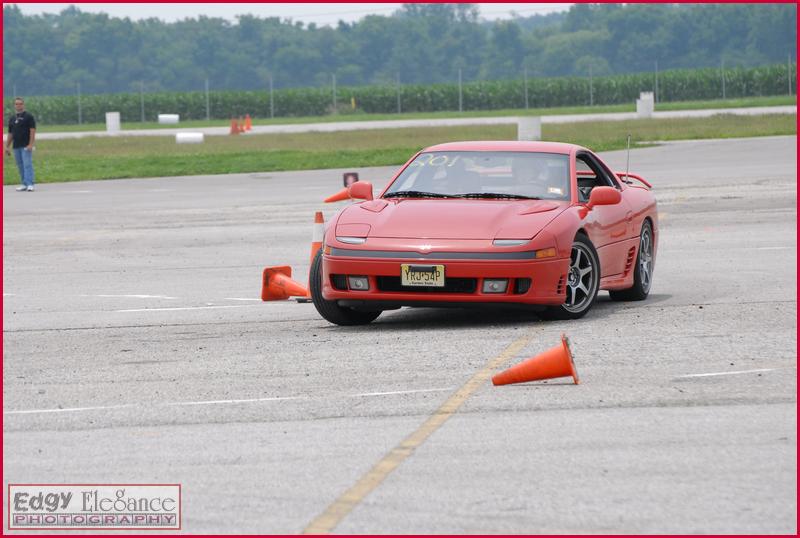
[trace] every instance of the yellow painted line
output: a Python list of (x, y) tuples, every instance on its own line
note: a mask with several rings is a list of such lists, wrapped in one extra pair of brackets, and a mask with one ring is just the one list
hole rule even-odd
[(451, 396), (415, 431), (406, 438), (378, 462), (350, 488), (338, 498), (320, 515), (316, 518), (303, 530), (303, 534), (326, 534), (332, 532), (344, 518), (394, 470), (420, 446), (459, 409), (462, 404), (491, 376), (492, 372), (513, 357), (530, 342), (535, 333), (533, 331), (512, 343), (499, 355), (490, 361)]

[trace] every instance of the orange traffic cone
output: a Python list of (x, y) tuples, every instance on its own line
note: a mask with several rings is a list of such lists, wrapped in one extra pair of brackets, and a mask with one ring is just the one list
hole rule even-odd
[(562, 340), (561, 344), (534, 357), (526, 360), (494, 376), (492, 382), (494, 386), (570, 376), (572, 376), (575, 384), (580, 384), (566, 335), (562, 334)]
[[(311, 267), (318, 252), (322, 245), (324, 237), (324, 218), (322, 212), (317, 211), (315, 214), (314, 225), (312, 235), (312, 241), (310, 253), (310, 262), (309, 267)], [(306, 303), (311, 301), (310, 286), (311, 285), (310, 278), (310, 269), (309, 274), (308, 293), (306, 297), (302, 298), (297, 298), (296, 301), (300, 303)]]
[(307, 296), (308, 292), (301, 284), (291, 279), (291, 266), (277, 266), (265, 268), (262, 275), (262, 288), (261, 297), (262, 301), (286, 300), (291, 296)]
[(244, 121), (244, 119), (240, 117), (239, 120), (239, 133), (245, 133), (246, 131)]
[(349, 199), (350, 197), (349, 187), (343, 189), (335, 194), (328, 197), (324, 200), (324, 203), (328, 203), (340, 201)]
[(310, 264), (312, 264), (320, 248), (321, 248), (324, 236), (324, 218), (322, 212), (319, 211), (315, 213), (314, 226), (312, 236), (312, 240), (310, 256)]
[(335, 202), (348, 199), (373, 200), (373, 187), (371, 182), (360, 182), (356, 181), (335, 194), (330, 196), (323, 201), (326, 203)]
[(245, 131), (250, 131), (252, 128), (252, 122), (251, 118), (249, 114), (246, 114), (245, 119)]
[(236, 118), (235, 120), (233, 117), (231, 120), (231, 124), (229, 134), (232, 135), (237, 135), (240, 133)]

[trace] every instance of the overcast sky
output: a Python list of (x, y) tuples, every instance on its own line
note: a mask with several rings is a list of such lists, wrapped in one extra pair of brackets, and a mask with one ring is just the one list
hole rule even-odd
[[(225, 18), (234, 22), (236, 15), (249, 14), (261, 17), (276, 16), (319, 25), (336, 24), (340, 19), (351, 23), (369, 14), (389, 15), (403, 4), (396, 3), (294, 3), (290, 4), (244, 3), (142, 3), (138, 4), (132, 3), (19, 3), (19, 9), (26, 14), (57, 13), (71, 5), (75, 5), (85, 12), (103, 12), (115, 17), (128, 17), (132, 19), (157, 18), (167, 21), (173, 21), (201, 15)], [(551, 4), (517, 3), (479, 3), (480, 14), (487, 19), (510, 18), (513, 11), (526, 16), (567, 10), (571, 4), (567, 3)]]

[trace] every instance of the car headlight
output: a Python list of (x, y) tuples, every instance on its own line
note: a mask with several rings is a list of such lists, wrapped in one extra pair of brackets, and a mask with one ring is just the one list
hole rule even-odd
[(361, 237), (337, 236), (337, 241), (348, 244), (352, 244), (357, 245), (364, 244), (367, 238)]
[(496, 239), (492, 242), (494, 246), (503, 247), (507, 247), (520, 246), (528, 243), (532, 240), (528, 239)]
[[(533, 241), (529, 239), (495, 239), (492, 245), (499, 247), (515, 247), (525, 245)], [(551, 247), (547, 248), (534, 250), (536, 259), (548, 258), (557, 256), (557, 251), (555, 247)]]

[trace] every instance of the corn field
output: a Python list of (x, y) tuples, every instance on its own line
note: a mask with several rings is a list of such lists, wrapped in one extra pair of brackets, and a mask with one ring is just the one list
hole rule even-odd
[[(26, 106), (42, 124), (74, 124), (80, 121), (84, 123), (104, 123), (106, 111), (119, 111), (124, 122), (142, 121), (156, 121), (158, 114), (179, 114), (182, 120), (196, 120), (209, 119), (225, 119), (249, 114), (254, 118), (319, 116), (350, 110), (353, 101), (358, 111), (369, 113), (393, 113), (398, 111), (398, 103), (403, 112), (431, 112), (459, 110), (459, 84), (338, 87), (335, 104), (331, 87), (275, 90), (270, 101), (270, 91), (213, 91), (208, 93), (208, 110), (205, 92), (128, 93), (89, 95), (77, 96), (28, 97)], [(462, 85), (461, 105), (463, 110), (522, 109), (526, 106), (525, 89), (527, 85), (527, 103), (530, 108), (573, 106), (633, 103), (641, 91), (654, 91), (655, 73), (640, 73), (588, 78), (568, 77), (489, 81), (468, 82)], [(785, 95), (791, 90), (795, 94), (796, 63), (749, 68), (668, 70), (658, 74), (658, 98), (659, 102), (719, 99), (723, 97), (732, 98)], [(6, 99), (3, 106), (6, 117), (14, 111), (11, 99)]]

